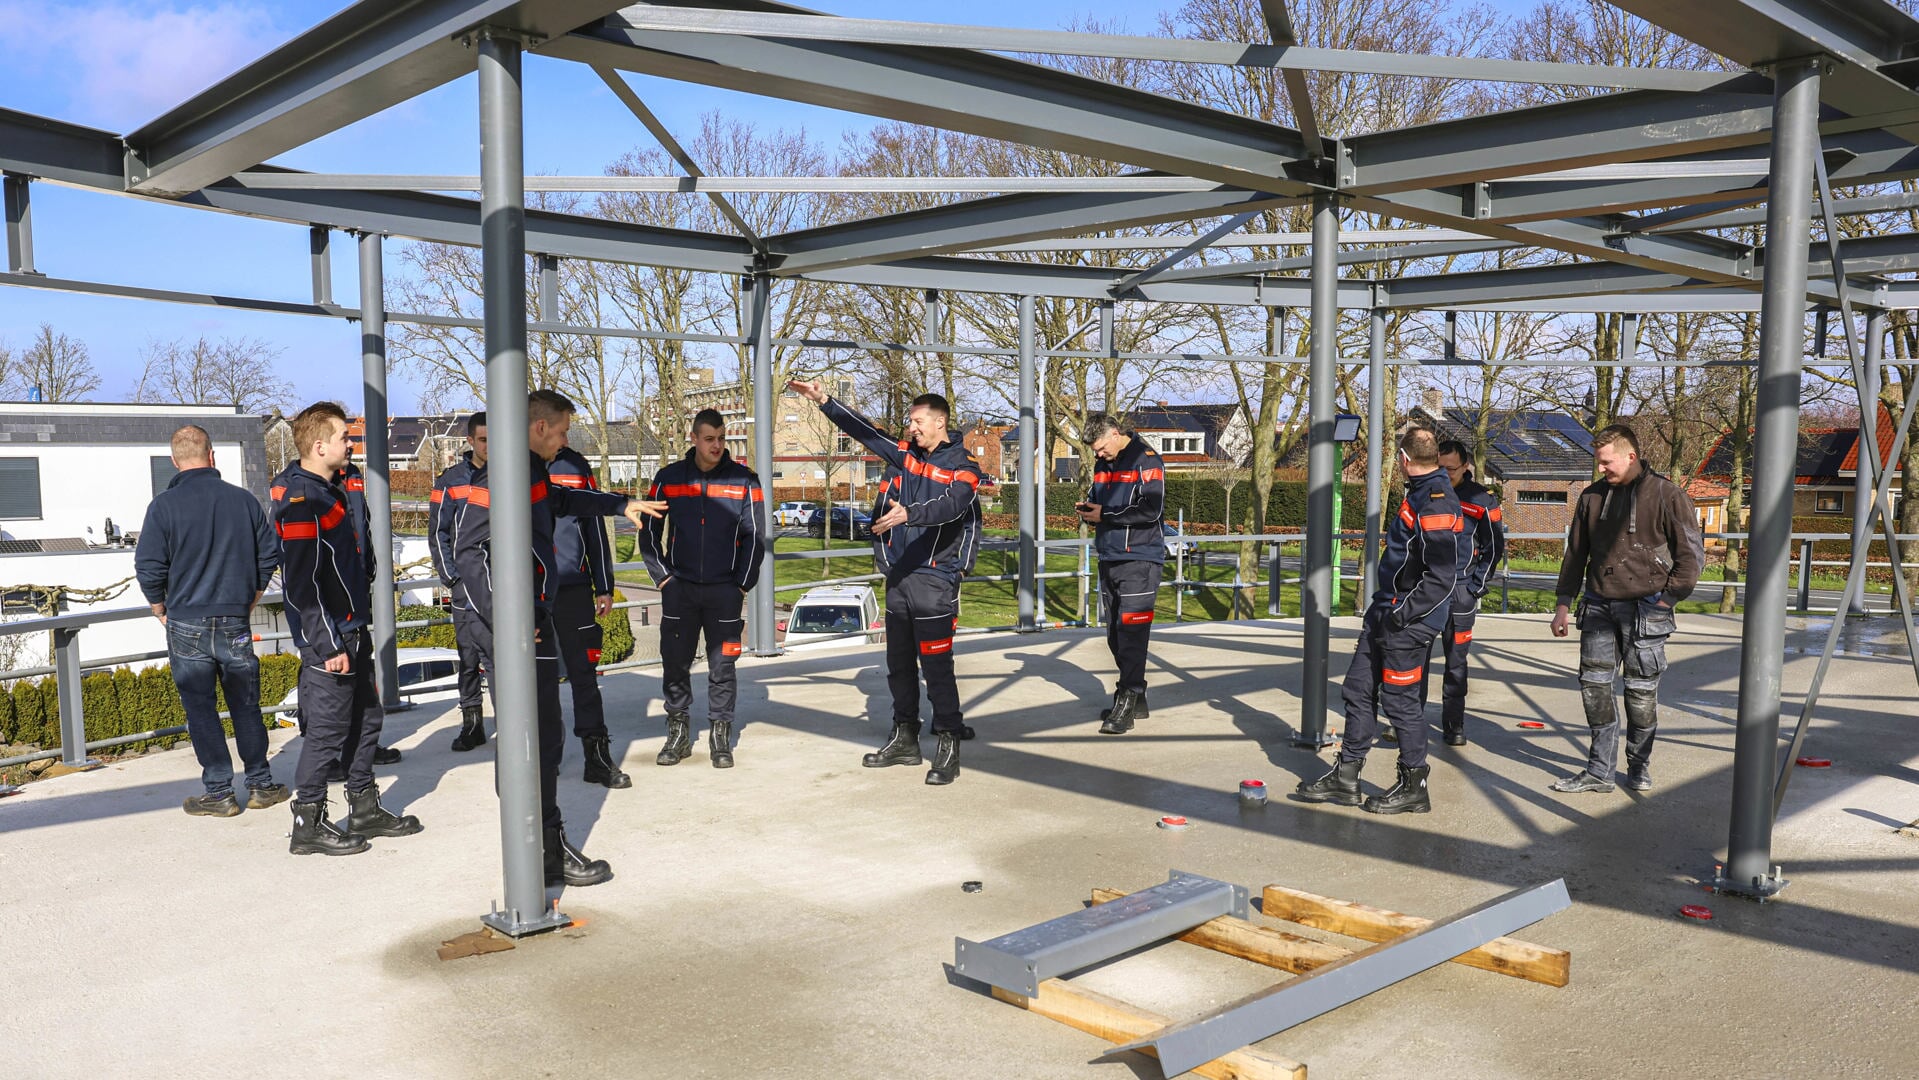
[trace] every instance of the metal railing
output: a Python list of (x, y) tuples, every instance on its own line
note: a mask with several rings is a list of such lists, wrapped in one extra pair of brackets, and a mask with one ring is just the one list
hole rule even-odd
[[(0, 636), (50, 632), (55, 663), (0, 672), (0, 683), (50, 674), (56, 676), (61, 747), (0, 759), (0, 769), (56, 757), (77, 768), (89, 765), (89, 752), (187, 733), (185, 724), (93, 741), (85, 740), (81, 689), (84, 673), (167, 657), (165, 649), (83, 661), (79, 655), (80, 632), (93, 625), (152, 618), (149, 608), (135, 607), (69, 613), (0, 623)], [(1174, 590), (1175, 621), (1185, 620), (1185, 597), (1197, 589), (1249, 590), (1266, 585), (1266, 618), (1283, 617), (1283, 588), (1301, 585), (1302, 575), (1285, 575), (1288, 557), (1303, 565), (1303, 555), (1284, 555), (1286, 546), (1304, 545), (1304, 533), (1204, 534), (1180, 532), (1169, 536), (1174, 574), (1159, 587)], [(1040, 593), (1036, 610), (1044, 613), (1045, 581), (1071, 579), (1079, 583), (1077, 617), (1025, 626), (1003, 625), (957, 629), (959, 636), (1099, 626), (1098, 577), (1093, 571), (1092, 539), (1063, 538), (1037, 541), (1040, 567), (1062, 552), (1078, 554), (1075, 569), (1043, 570), (1033, 575)], [(1787, 585), (1797, 590), (1796, 610), (1803, 614), (1832, 613), (1810, 606), (1813, 567), (1850, 565), (1842, 560), (1812, 560), (1814, 542), (1852, 540), (1850, 533), (1792, 533), (1798, 545)], [(1231, 579), (1209, 579), (1210, 546), (1238, 546), (1247, 542), (1266, 548), (1256, 563), (1266, 571), (1262, 579), (1247, 579), (1236, 553), (1229, 555)], [(1357, 590), (1363, 578), (1363, 531), (1335, 533), (1343, 557), (1334, 575)], [(1513, 587), (1552, 588), (1557, 575), (1539, 571), (1512, 571), (1509, 557), (1497, 570), (1502, 613), (1508, 612)], [(880, 583), (886, 575), (871, 573), (772, 586), (776, 595), (833, 586)], [(863, 547), (776, 552), (777, 562), (867, 557)], [(808, 644), (876, 637), (874, 627), (808, 638)], [(626, 659), (597, 669), (609, 673), (659, 666), (661, 659)], [(397, 621), (396, 631), (451, 624), (450, 616)], [(962, 577), (962, 584), (1019, 582), (1019, 572)], [(1508, 540), (1565, 541), (1564, 533), (1507, 533)], [(648, 609), (661, 605), (659, 597), (616, 602), (614, 610)], [(1743, 594), (1749, 582), (1701, 580), (1698, 589), (1732, 588)], [(1017, 551), (1018, 541), (996, 540), (982, 544), (982, 550)], [(645, 571), (644, 562), (613, 563), (613, 573)], [(1745, 540), (1749, 533), (1706, 533), (1708, 541)], [(1362, 553), (1348, 573), (1343, 556), (1347, 544)], [(252, 635), (255, 642), (289, 640), (290, 632)], [(262, 714), (273, 715), (296, 706), (262, 705)], [(282, 593), (264, 595), (262, 604), (283, 604)], [(1236, 602), (1224, 620), (1238, 620), (1240, 610)], [(1901, 542), (1919, 540), (1919, 534), (1897, 534)], [(410, 578), (400, 584), (419, 584), (433, 579)], [(399, 696), (436, 691), (411, 691), (401, 686)], [(1872, 568), (1891, 568), (1894, 563), (1869, 563)], [(1196, 566), (1199, 577), (1187, 575)]]

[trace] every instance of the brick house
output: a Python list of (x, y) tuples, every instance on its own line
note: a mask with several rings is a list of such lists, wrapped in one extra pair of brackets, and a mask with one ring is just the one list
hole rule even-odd
[[(1593, 478), (1594, 450), (1590, 433), (1579, 420), (1561, 413), (1531, 410), (1493, 410), (1488, 416), (1485, 456), (1486, 475), (1479, 479), (1500, 494), (1505, 527), (1512, 533), (1562, 533), (1570, 525), (1572, 504)], [(1471, 447), (1474, 443), (1474, 411), (1443, 408), (1427, 403), (1408, 411), (1405, 420), (1433, 428), (1442, 440), (1455, 439)]]
[[(1796, 457), (1792, 514), (1796, 517), (1831, 517), (1849, 521), (1854, 511), (1854, 487), (1859, 458), (1859, 427), (1802, 428)], [(1703, 479), (1726, 485), (1731, 479), (1731, 450), (1723, 433), (1714, 443), (1696, 475)], [(1877, 412), (1876, 427), (1881, 461), (1889, 454), (1896, 434), (1896, 419), (1881, 404)], [(1897, 482), (1891, 486), (1889, 498), (1891, 512), (1898, 514), (1901, 489)], [(1743, 506), (1750, 507), (1750, 474), (1743, 487)], [(1895, 460), (1891, 465), (1896, 477), (1900, 471), (1900, 463)], [(1749, 512), (1742, 510), (1742, 520), (1749, 521)]]

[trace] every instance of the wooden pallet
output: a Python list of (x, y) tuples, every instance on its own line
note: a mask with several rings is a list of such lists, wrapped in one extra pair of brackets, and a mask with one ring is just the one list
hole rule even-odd
[[(994, 997), (1119, 1045), (1139, 1040), (1175, 1022), (1154, 1012), (1055, 978), (1042, 982), (1033, 997), (993, 987)], [(1296, 975), (1303, 974), (1353, 954), (1357, 950), (1228, 916), (1221, 916), (1192, 929), (1176, 939)], [(1260, 908), (1270, 917), (1377, 945), (1430, 925), (1433, 920), (1325, 897), (1276, 884), (1264, 888)], [(1499, 938), (1451, 962), (1553, 987), (1566, 987), (1570, 977), (1570, 953), (1509, 938)], [(1193, 1073), (1216, 1080), (1306, 1080), (1307, 1065), (1249, 1046), (1199, 1066)], [(1091, 893), (1091, 904), (1107, 903), (1128, 894), (1121, 890), (1097, 889)]]

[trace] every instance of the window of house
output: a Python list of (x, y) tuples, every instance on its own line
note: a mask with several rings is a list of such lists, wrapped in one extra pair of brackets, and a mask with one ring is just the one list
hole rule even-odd
[(152, 494), (156, 496), (165, 490), (179, 470), (175, 466), (169, 456), (151, 456), (150, 461), (150, 471), (152, 487)]
[(1815, 499), (1815, 513), (1822, 514), (1842, 514), (1846, 512), (1844, 491), (1831, 493), (1817, 493)]
[(39, 462), (37, 457), (0, 458), (0, 520), (40, 519), (42, 514)]
[(1517, 493), (1517, 502), (1527, 504), (1542, 504), (1565, 505), (1567, 500), (1567, 493), (1563, 491), (1545, 490), (1522, 490)]

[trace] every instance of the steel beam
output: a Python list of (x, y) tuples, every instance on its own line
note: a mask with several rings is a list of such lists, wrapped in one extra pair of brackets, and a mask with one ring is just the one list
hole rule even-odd
[(61, 738), (61, 762), (70, 768), (89, 769), (98, 767), (101, 763), (88, 755), (82, 690), (84, 673), (81, 663), (79, 644), (80, 628), (57, 628), (51, 631), (57, 692), (58, 721)]
[(370, 542), (377, 571), (372, 586), (371, 612), (377, 681), (383, 707), (392, 711), (402, 707), (397, 672), (395, 579), (389, 448), (387, 380), (387, 354), (382, 237), (365, 233), (358, 238), (361, 341), (365, 435), (363, 480), (371, 521)]
[(1181, 934), (1214, 919), (1229, 916), (1247, 918), (1250, 899), (1247, 888), (1205, 877), (1173, 871), (1167, 882), (979, 943), (956, 937), (954, 968), (958, 974), (1019, 994), (1036, 995), (1041, 982), (1077, 971)]
[(1116, 297), (1124, 296), (1140, 285), (1162, 275), (1184, 260), (1207, 249), (1217, 240), (1237, 230), (1258, 214), (1260, 210), (1250, 210), (1239, 213), (1197, 237), (1191, 242), (1177, 251), (1163, 257), (1152, 265), (1126, 277), (1114, 286), (1113, 291)]
[(1366, 492), (1366, 534), (1362, 556), (1363, 576), (1360, 606), (1369, 605), (1377, 588), (1377, 575), (1381, 549), (1384, 447), (1388, 444), (1385, 429), (1385, 350), (1386, 314), (1383, 308), (1374, 306), (1370, 312), (1369, 333)]
[[(689, 177), (697, 180), (705, 175), (699, 165), (619, 74), (603, 67), (595, 67), (595, 72), (609, 88), (648, 130), (665, 151)], [(708, 191), (708, 197), (721, 213), (757, 252), (765, 253), (765, 243), (724, 195), (716, 191)]]
[(474, 63), (469, 33), (483, 25), (531, 39), (551, 38), (618, 10), (618, 0), (361, 0), (126, 136), (126, 188), (140, 193), (174, 196), (189, 193), (465, 75)]
[[(1295, 119), (1309, 155), (1316, 160), (1323, 156), (1325, 145), (1320, 135), (1312, 101), (1303, 71), (1292, 68), (1282, 68), (1281, 75)], [(1273, 45), (1283, 49), (1294, 47), (1298, 45), (1285, 0), (1260, 0), (1260, 9), (1267, 24)]]
[[(771, 495), (775, 422), (774, 351), (771, 339), (771, 279), (765, 274), (754, 274), (751, 279), (748, 334), (751, 344), (754, 422), (753, 445), (754, 468)], [(765, 547), (759, 581), (751, 597), (753, 648), (756, 655), (767, 656), (779, 654), (775, 624), (775, 602), (776, 568), (773, 543), (769, 540)], [(774, 503), (770, 498), (758, 506), (747, 508), (759, 516), (760, 536), (771, 537), (777, 533), (770, 520)], [(832, 502), (829, 490), (827, 504)]]
[[(531, 490), (528, 411), (528, 390), (521, 72), (522, 47), (516, 38), (483, 34), (478, 48), (482, 175), (487, 179), (482, 198), (484, 335), (487, 364), (486, 400), (491, 444), (488, 487), (501, 494), (491, 510), (492, 548), (513, 554), (532, 550), (531, 503), (514, 494)], [(496, 784), (500, 802), (505, 901), (482, 919), (499, 932), (515, 937), (558, 928), (568, 919), (546, 903), (543, 858), (543, 823), (536, 727), (537, 708), (533, 562), (530, 558), (502, 557), (494, 562), (491, 681), (497, 722)]]
[(331, 230), (324, 226), (313, 226), (309, 231), (309, 245), (313, 303), (317, 306), (329, 306), (334, 304), (333, 277), (331, 258)]
[(1315, 262), (1311, 297), (1311, 338), (1308, 393), (1309, 429), (1306, 538), (1301, 580), (1301, 604), (1304, 627), (1302, 660), (1301, 719), (1293, 742), (1317, 749), (1332, 742), (1327, 733), (1327, 695), (1332, 585), (1332, 538), (1339, 525), (1333, 519), (1333, 486), (1337, 481), (1333, 436), (1338, 316), (1336, 256), (1339, 224), (1337, 204), (1333, 195), (1325, 192), (1315, 198), (1313, 222)]
[[(1874, 478), (1883, 464), (1878, 458), (1877, 410), (1887, 317), (1883, 310), (1875, 309), (1868, 312), (1862, 379), (1857, 388), (1861, 411), (1860, 426), (1856, 437), (1853, 542), (1855, 557), (1864, 560), (1870, 547), (1870, 504), (1873, 498)], [(1865, 615), (1864, 589), (1852, 593), (1850, 609), (1853, 614)]]
[[(1790, 542), (1794, 462), (1799, 442), (1798, 425), (1807, 271), (1805, 238), (1810, 234), (1809, 208), (1817, 133), (1820, 81), (1818, 61), (1782, 63), (1775, 72), (1778, 112), (1772, 158), (1773, 196), (1766, 230), (1778, 252), (1766, 280), (1762, 302), (1757, 418), (1753, 452), (1752, 515), (1748, 545), (1748, 576), (1755, 581), (1786, 581)], [(1779, 736), (1782, 657), (1784, 653), (1785, 597), (1783, 590), (1748, 590), (1743, 620), (1728, 863), (1724, 871), (1725, 888), (1764, 899), (1782, 887), (1771, 863), (1772, 795)]]
[[(708, 194), (751, 193), (837, 194), (842, 193), (901, 194), (1090, 193), (1096, 194), (1205, 192), (1221, 187), (1216, 181), (1158, 174), (1127, 174), (1104, 176), (1000, 176), (974, 177), (832, 176), (711, 176), (691, 175), (534, 176), (526, 179), (528, 191)], [(261, 170), (238, 173), (232, 180), (245, 187), (262, 190), (449, 191), (477, 192), (482, 184), (478, 176), (455, 174), (350, 174)]]
[(1152, 1048), (1166, 1077), (1176, 1077), (1228, 1053), (1264, 1039), (1444, 963), (1571, 906), (1563, 879), (1516, 891), (1488, 903), (1344, 957), (1192, 1019), (1163, 1028), (1144, 1039), (1114, 1048), (1111, 1053)]
[(1038, 630), (1037, 604), (1038, 540), (1044, 529), (1044, 506), (1037, 504), (1036, 468), (1040, 439), (1037, 421), (1035, 299), (1031, 294), (1019, 297), (1018, 316), (1018, 438), (1019, 452), (1016, 481), (1019, 487), (1018, 530), (1017, 626), (1022, 633)]
[(9, 272), (19, 274), (37, 274), (34, 263), (30, 181), (28, 177), (7, 174), (0, 181), (0, 191), (3, 191), (5, 239)]

